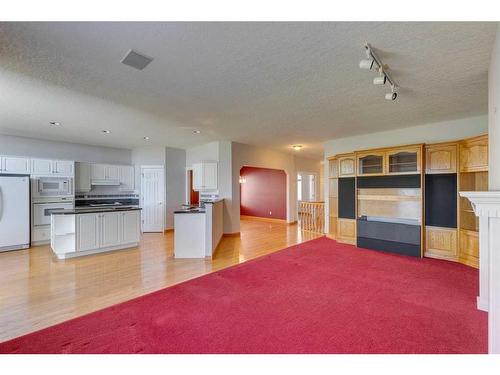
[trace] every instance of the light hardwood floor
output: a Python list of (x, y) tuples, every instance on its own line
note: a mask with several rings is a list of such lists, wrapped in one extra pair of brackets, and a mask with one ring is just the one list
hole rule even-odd
[(221, 242), (213, 260), (205, 259), (173, 259), (173, 233), (160, 234), (152, 233), (144, 234), (139, 247), (130, 249), (66, 260), (56, 260), (49, 246), (35, 247), (25, 250), (0, 253), (0, 342), (86, 314), (214, 271), (258, 257), (316, 237), (321, 235), (308, 232), (301, 232), (296, 225), (249, 220), (241, 220), (241, 237), (224, 237)]

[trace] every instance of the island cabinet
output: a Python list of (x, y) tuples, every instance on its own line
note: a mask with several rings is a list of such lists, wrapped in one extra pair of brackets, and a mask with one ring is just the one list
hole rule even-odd
[(136, 246), (140, 239), (140, 210), (135, 209), (126, 211), (82, 213), (64, 214), (53, 213), (51, 219), (51, 245), (54, 252), (58, 258), (62, 259), (70, 257), (85, 255), (100, 252), (132, 247)]

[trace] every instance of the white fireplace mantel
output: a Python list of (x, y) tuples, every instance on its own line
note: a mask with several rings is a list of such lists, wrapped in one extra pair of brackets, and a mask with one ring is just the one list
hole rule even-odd
[(479, 261), (480, 287), (478, 299), (478, 308), (482, 310), (488, 311), (488, 347), (489, 353), (500, 354), (500, 191), (477, 191), (475, 192), (460, 192), (460, 195), (469, 199), (472, 204), (475, 213), (479, 218)]

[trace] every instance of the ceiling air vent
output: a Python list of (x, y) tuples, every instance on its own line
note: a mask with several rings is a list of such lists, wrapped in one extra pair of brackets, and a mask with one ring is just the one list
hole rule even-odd
[(129, 50), (129, 51), (126, 55), (120, 62), (124, 64), (132, 67), (139, 70), (143, 70), (153, 59), (133, 50)]

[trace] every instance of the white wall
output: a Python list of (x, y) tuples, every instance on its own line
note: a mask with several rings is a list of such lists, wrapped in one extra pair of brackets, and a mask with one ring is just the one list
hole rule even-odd
[(136, 185), (139, 192), (141, 185), (140, 166), (160, 166), (164, 168), (165, 182), (165, 229), (172, 229), (174, 225), (173, 211), (180, 208), (181, 205), (185, 203), (185, 198), (186, 186), (185, 181), (186, 151), (182, 149), (158, 146), (146, 146), (132, 149), (132, 159), (136, 172)]
[(418, 126), (355, 136), (330, 140), (324, 144), (324, 152), (325, 158), (337, 154), (366, 149), (381, 147), (388, 147), (400, 145), (420, 143), (435, 143), (460, 139), (488, 133), (488, 117), (485, 115), (462, 119), (426, 124)]
[[(144, 146), (132, 150), (132, 162), (135, 168), (135, 175), (136, 187), (140, 194), (141, 192), (141, 166), (160, 166), (164, 169), (165, 183), (165, 195), (164, 199), (166, 203), (166, 175), (165, 171), (166, 159), (166, 154), (165, 147), (159, 146)], [(167, 220), (166, 211), (164, 211), (165, 218), (164, 222), (166, 227)]]
[(46, 140), (24, 137), (5, 135), (0, 134), (0, 154), (33, 157), (61, 159), (90, 162), (117, 164), (131, 164), (131, 150), (115, 148), (96, 146), (73, 143)]
[(186, 166), (191, 167), (193, 163), (198, 163), (204, 161), (219, 161), (219, 141), (214, 141), (216, 142), (212, 142), (198, 146), (190, 148), (186, 150)]
[(186, 167), (185, 169), (186, 161), (186, 150), (168, 147), (165, 149), (166, 157), (166, 229), (172, 229), (174, 226), (174, 211), (180, 208), (181, 205), (185, 203), (186, 194)]
[(498, 116), (498, 110), (500, 107), (500, 29), (497, 29), (497, 33), (492, 52), (488, 76), (488, 101), (489, 157), (489, 190), (500, 190), (500, 119)]
[[(324, 144), (324, 153), (325, 157), (323, 174), (327, 177), (329, 172), (328, 160), (326, 159), (337, 154), (373, 148), (394, 146), (419, 143), (435, 143), (462, 139), (488, 133), (488, 116), (483, 115), (463, 119), (426, 124), (418, 126), (368, 134), (330, 140)], [(324, 183), (325, 217), (325, 231), (329, 227), (328, 206), (328, 178), (324, 178)]]

